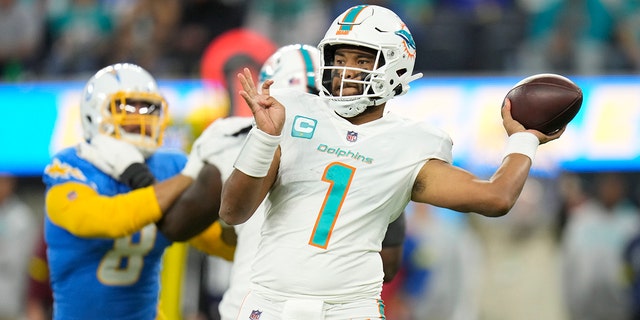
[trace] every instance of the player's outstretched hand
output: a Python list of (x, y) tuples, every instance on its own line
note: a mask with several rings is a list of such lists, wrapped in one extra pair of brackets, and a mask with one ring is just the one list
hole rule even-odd
[(243, 73), (239, 73), (238, 77), (243, 88), (239, 93), (248, 104), (254, 116), (257, 128), (270, 135), (279, 136), (284, 125), (285, 117), (285, 109), (283, 105), (270, 95), (269, 87), (273, 84), (273, 80), (266, 80), (263, 84), (259, 91), (248, 68), (244, 68)]
[(136, 147), (129, 143), (101, 134), (94, 136), (89, 143), (84, 142), (79, 145), (79, 150), (78, 155), (89, 162), (108, 175), (134, 189), (150, 185), (156, 180), (146, 166), (144, 156)]
[(526, 131), (534, 134), (539, 140), (541, 144), (557, 139), (565, 132), (566, 126), (561, 129), (557, 132), (550, 135), (546, 135), (540, 131), (531, 129), (527, 129), (520, 123), (512, 118), (511, 113), (511, 102), (507, 97), (503, 106), (502, 105), (501, 113), (503, 121), (503, 125), (509, 137), (514, 133)]

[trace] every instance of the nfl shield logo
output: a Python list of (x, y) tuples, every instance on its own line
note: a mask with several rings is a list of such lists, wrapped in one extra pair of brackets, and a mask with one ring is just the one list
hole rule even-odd
[(262, 312), (258, 310), (253, 310), (251, 313), (251, 315), (249, 317), (250, 320), (259, 320)]
[(358, 134), (357, 132), (353, 131), (348, 131), (346, 137), (347, 141), (351, 142), (355, 142), (357, 140)]
[(67, 194), (67, 199), (71, 201), (76, 200), (78, 196), (76, 192), (77, 191), (72, 191)]

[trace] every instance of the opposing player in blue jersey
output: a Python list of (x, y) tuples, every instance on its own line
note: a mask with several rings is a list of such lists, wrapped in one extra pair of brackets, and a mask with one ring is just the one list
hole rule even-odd
[(148, 72), (138, 66), (130, 64), (115, 64), (98, 71), (87, 83), (82, 94), (80, 110), (85, 142), (57, 153), (46, 168), (43, 179), (46, 186), (45, 208), (45, 232), (54, 302), (54, 319), (149, 319), (162, 319), (158, 311), (159, 274), (163, 252), (173, 241), (189, 241), (196, 247), (208, 253), (232, 259), (234, 248), (222, 241), (220, 224), (216, 222), (221, 186), (220, 174), (216, 167), (204, 164), (196, 157), (187, 158), (183, 153), (160, 148), (168, 116), (167, 103), (160, 93), (155, 80)]
[(381, 6), (361, 5), (350, 8), (334, 20), (320, 44), (322, 86), (321, 97), (292, 90), (270, 90), (270, 80), (257, 89), (248, 69), (238, 75), (243, 88), (240, 93), (252, 110), (256, 124), (249, 134), (234, 164), (235, 168), (223, 186), (220, 218), (231, 225), (247, 221), (266, 196), (266, 211), (259, 251), (254, 258), (259, 268), (253, 268), (252, 290), (243, 303), (238, 319), (384, 319), (384, 308), (380, 296), (383, 279), (383, 269), (379, 253), (387, 224), (398, 216), (410, 200), (461, 211), (496, 217), (506, 214), (514, 204), (526, 180), (538, 145), (559, 138), (562, 132), (549, 137), (535, 130), (527, 130), (510, 116), (510, 101), (502, 108), (503, 126), (509, 136), (504, 160), (493, 176), (486, 181), (452, 165), (452, 142), (447, 134), (420, 121), (409, 120), (385, 110), (385, 103), (396, 96), (406, 93), (410, 82), (420, 76), (412, 74), (416, 55), (415, 44), (407, 27), (395, 13)]

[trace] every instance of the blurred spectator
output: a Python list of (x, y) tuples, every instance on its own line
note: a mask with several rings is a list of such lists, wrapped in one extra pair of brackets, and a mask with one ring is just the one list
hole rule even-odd
[(46, 244), (44, 240), (44, 234), (41, 226), (39, 238), (33, 251), (29, 265), (29, 273), (27, 293), (26, 304), (26, 320), (47, 320), (52, 319), (53, 300), (49, 277), (48, 262), (46, 252)]
[(329, 22), (333, 20), (335, 16), (329, 17), (329, 12), (330, 6), (327, 0), (318, 1), (298, 0), (250, 0), (247, 15), (245, 19), (245, 27), (261, 33), (269, 38), (278, 46), (282, 46), (294, 43), (304, 43), (317, 44), (323, 37)]
[[(535, 72), (569, 72), (588, 75), (617, 72), (622, 71), (629, 66), (620, 50), (634, 59), (639, 49), (629, 33), (637, 35), (637, 30), (628, 29), (633, 25), (631, 15), (637, 8), (637, 1), (615, 0), (576, 0), (572, 1), (554, 0), (519, 0), (529, 17), (528, 30), (521, 44), (519, 60), (520, 70), (528, 73)], [(617, 42), (621, 43), (622, 50), (618, 48)]]
[(19, 0), (0, 0), (0, 81), (17, 81), (23, 78), (25, 72), (31, 69), (33, 60), (36, 56), (42, 40), (43, 24), (43, 18), (39, 11), (38, 3), (30, 5), (21, 4)]
[(623, 17), (628, 10), (626, 4), (635, 2), (636, 1), (616, 0), (618, 1), (604, 0), (585, 0), (580, 2), (582, 7), (568, 10), (580, 18), (577, 33), (576, 31), (574, 55), (576, 63), (575, 68), (577, 73), (590, 75), (608, 73), (620, 68), (619, 62), (622, 59), (610, 59), (615, 55), (613, 46), (614, 42), (616, 26), (620, 23)]
[(0, 304), (0, 319), (5, 320), (20, 319), (24, 318), (25, 293), (26, 295), (29, 262), (38, 233), (38, 224), (32, 211), (15, 193), (17, 181), (15, 177), (0, 173)]
[(383, 291), (387, 296), (385, 302), (389, 306), (385, 310), (387, 317), (394, 320), (433, 319), (464, 320), (478, 319), (478, 283), (477, 272), (483, 262), (475, 233), (468, 227), (466, 215), (421, 204), (411, 203), (407, 208), (407, 235), (402, 269), (398, 276), (402, 281), (398, 288), (393, 288), (395, 296)]
[(527, 74), (531, 73), (550, 72), (554, 70), (557, 72), (566, 71), (567, 65), (571, 59), (570, 55), (572, 38), (568, 32), (567, 21), (565, 18), (567, 1), (561, 0), (519, 0), (520, 5), (528, 18), (526, 26), (526, 30), (522, 40), (519, 44), (517, 63), (517, 70)]
[(109, 57), (111, 62), (129, 62), (137, 64), (148, 70), (154, 70), (154, 73), (167, 75), (171, 70), (166, 56), (167, 52), (173, 41), (173, 33), (177, 28), (180, 18), (181, 5), (180, 0), (138, 0), (116, 12), (119, 16), (115, 30)]
[(242, 26), (247, 4), (246, 1), (238, 0), (181, 0), (180, 2), (182, 9), (178, 26), (175, 31), (172, 48), (170, 48), (171, 58), (175, 65), (173, 68), (178, 74), (190, 76), (198, 76), (200, 68), (200, 60), (206, 48), (214, 38), (225, 32)]
[(505, 320), (511, 319), (534, 320), (540, 319), (551, 320), (567, 319), (560, 291), (560, 274), (558, 266), (559, 247), (553, 233), (553, 215), (555, 203), (554, 194), (549, 185), (553, 182), (530, 177), (527, 181), (516, 204), (506, 216), (496, 219), (474, 216), (472, 221), (482, 244), (483, 258), (483, 266), (477, 269), (481, 283), (479, 293), (480, 319)]
[[(430, 215), (421, 219), (426, 219), (417, 230), (412, 230), (412, 234), (418, 241), (418, 245), (411, 258), (414, 267), (425, 267), (429, 269), (429, 276), (422, 294), (413, 295), (412, 307), (414, 319), (419, 319), (423, 315), (431, 319), (470, 320), (478, 318), (478, 296), (479, 282), (477, 271), (482, 262), (482, 254), (476, 233), (469, 227), (468, 222), (463, 214), (440, 209), (432, 208)], [(414, 294), (419, 293), (414, 282)], [(408, 278), (407, 284), (413, 282)]]
[(97, 0), (72, 0), (68, 4), (53, 8), (48, 21), (48, 27), (51, 39), (51, 46), (47, 58), (45, 70), (49, 75), (58, 77), (67, 76), (80, 77), (93, 72), (106, 64), (107, 53), (113, 49), (109, 46), (114, 27), (109, 12), (104, 9)]
[(624, 1), (625, 6), (623, 10), (624, 13), (616, 25), (615, 37), (616, 37), (618, 48), (622, 56), (621, 57), (629, 71), (640, 71), (640, 2), (636, 1)]
[(559, 241), (562, 239), (569, 218), (569, 214), (577, 207), (581, 205), (589, 199), (589, 197), (584, 188), (583, 182), (581, 178), (578, 174), (567, 172), (562, 172), (557, 179), (558, 190), (560, 198), (559, 210), (556, 219), (556, 236)]
[(392, 5), (400, 7), (403, 14), (408, 17), (407, 22), (418, 45), (418, 54), (416, 62), (416, 69), (420, 70), (446, 72), (495, 71), (501, 71), (513, 67), (518, 44), (523, 35), (523, 24), (524, 18), (514, 0), (431, 0), (427, 1), (411, 0), (390, 1)]
[[(625, 245), (623, 253), (623, 259), (626, 283), (629, 289), (628, 293), (631, 300), (632, 310), (630, 320), (640, 320), (640, 230), (636, 230), (635, 234)], [(635, 187), (634, 198), (636, 206), (640, 203), (640, 186), (636, 184)], [(638, 181), (637, 176), (631, 179)]]
[(631, 301), (631, 315), (629, 319), (636, 320), (640, 319), (640, 229), (636, 234), (625, 246), (623, 254), (623, 261), (625, 269), (625, 279), (630, 290), (629, 290)]
[(595, 180), (595, 197), (575, 206), (569, 213), (569, 217), (562, 243), (563, 270), (562, 277), (563, 291), (571, 319), (592, 320), (604, 320), (629, 319), (630, 305), (626, 285), (623, 281), (622, 272), (623, 268), (622, 255), (625, 246), (640, 228), (640, 220), (637, 208), (630, 202), (627, 182), (620, 173), (598, 173)]

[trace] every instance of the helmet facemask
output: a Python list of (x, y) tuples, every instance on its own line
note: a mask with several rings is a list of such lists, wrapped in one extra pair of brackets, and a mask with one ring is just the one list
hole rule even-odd
[(85, 140), (89, 141), (98, 134), (104, 134), (131, 144), (137, 147), (147, 159), (152, 154), (162, 145), (164, 132), (168, 122), (168, 106), (166, 101), (160, 93), (155, 79), (145, 70), (137, 65), (124, 63), (107, 66), (96, 73), (86, 84), (80, 106), (81, 120)]
[[(415, 58), (415, 44), (411, 35), (405, 25), (395, 13), (383, 7), (371, 5), (359, 5), (349, 9), (335, 19), (318, 46), (322, 55), (320, 71), (322, 76), (321, 96), (329, 100), (329, 104), (334, 108), (335, 112), (344, 117), (353, 117), (363, 112), (370, 106), (382, 105), (393, 97), (404, 94), (408, 91), (410, 82), (421, 77), (421, 73), (412, 75)], [(372, 70), (333, 66), (335, 51), (343, 47), (347, 47), (367, 51), (375, 55), (375, 62)], [(342, 90), (333, 90), (332, 79), (337, 73), (341, 76), (341, 89), (357, 84), (362, 86), (361, 94), (349, 95), (343, 94)], [(358, 72), (362, 75), (357, 80), (347, 79), (345, 71)]]
[(120, 91), (114, 94), (104, 102), (109, 103), (103, 111), (102, 121), (98, 126), (100, 133), (105, 134), (124, 141), (135, 146), (147, 157), (151, 155), (163, 142), (164, 131), (168, 123), (166, 115), (167, 107), (166, 101), (160, 96), (152, 93), (133, 93)]
[[(329, 99), (330, 103), (334, 108), (338, 114), (344, 117), (352, 117), (363, 112), (367, 107), (381, 104), (389, 100), (394, 95), (389, 95), (385, 92), (386, 88), (385, 84), (387, 81), (385, 74), (386, 70), (385, 66), (386, 62), (382, 48), (371, 49), (372, 48), (355, 45), (338, 44), (340, 45), (326, 46), (324, 55), (325, 63), (321, 68), (322, 76), (322, 87), (323, 96)], [(362, 68), (347, 66), (338, 66), (334, 65), (334, 59), (336, 51), (341, 48), (351, 48), (368, 52), (374, 56), (373, 68), (371, 70)], [(356, 94), (344, 92), (346, 88), (355, 88), (359, 88), (359, 93)], [(337, 88), (334, 87), (334, 79), (339, 78)]]

